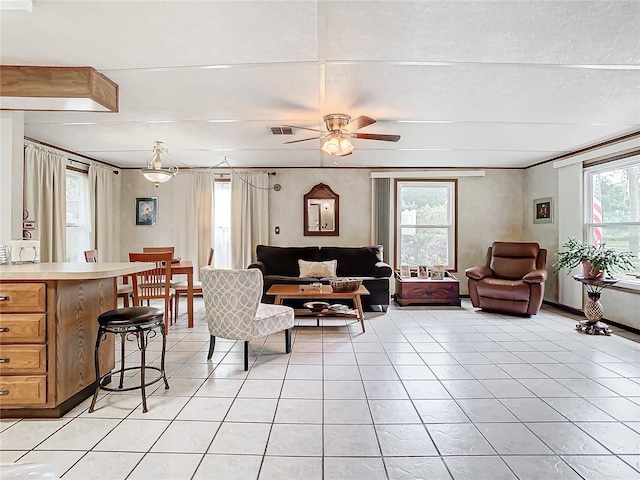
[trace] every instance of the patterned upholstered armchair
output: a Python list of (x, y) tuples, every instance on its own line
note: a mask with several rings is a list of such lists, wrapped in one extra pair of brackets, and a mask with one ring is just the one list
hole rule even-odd
[(262, 296), (263, 282), (262, 273), (258, 269), (236, 270), (224, 270), (206, 266), (201, 268), (200, 273), (207, 321), (210, 334), (210, 345), (207, 359), (211, 359), (214, 350), (216, 337), (234, 340), (244, 341), (244, 371), (248, 370), (248, 351), (249, 341), (284, 330), (285, 334), (285, 353), (291, 353), (291, 330), (294, 324), (294, 312), (292, 308), (285, 306), (259, 303)]

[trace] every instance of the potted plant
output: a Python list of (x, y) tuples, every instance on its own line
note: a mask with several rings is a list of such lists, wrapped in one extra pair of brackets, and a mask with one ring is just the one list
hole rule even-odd
[(607, 247), (604, 243), (597, 246), (582, 242), (573, 237), (569, 237), (567, 241), (562, 245), (563, 251), (558, 252), (559, 261), (556, 264), (555, 272), (564, 269), (570, 270), (579, 265), (582, 265), (584, 277), (594, 279), (603, 278), (606, 273), (611, 277), (615, 270), (622, 270), (634, 267), (635, 263), (635, 257), (632, 252), (624, 251), (620, 251)]

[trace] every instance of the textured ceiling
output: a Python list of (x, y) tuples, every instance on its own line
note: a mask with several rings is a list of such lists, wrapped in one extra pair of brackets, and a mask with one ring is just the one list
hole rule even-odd
[(273, 136), (269, 127), (285, 124), (324, 129), (322, 117), (329, 113), (371, 116), (378, 122), (359, 131), (402, 135), (398, 143), (356, 139), (354, 154), (339, 160), (340, 166), (397, 167), (524, 167), (616, 137), (640, 130), (640, 1), (330, 1), (90, 1), (33, 1), (33, 11), (0, 11), (0, 62), (5, 65), (93, 66), (120, 86), (120, 113), (52, 112), (26, 112), (25, 135), (123, 167), (144, 166), (157, 139), (163, 141), (180, 166), (205, 167), (217, 164), (226, 157), (233, 166), (269, 167), (332, 166), (333, 159), (319, 150), (320, 140), (284, 145), (284, 141), (312, 137), (315, 133), (295, 128), (293, 137)]

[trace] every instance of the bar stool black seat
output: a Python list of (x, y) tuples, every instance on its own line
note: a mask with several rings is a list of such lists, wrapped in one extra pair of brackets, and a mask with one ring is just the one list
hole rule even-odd
[[(96, 378), (96, 388), (89, 411), (93, 413), (100, 390), (113, 391), (127, 391), (141, 389), (143, 413), (147, 413), (146, 392), (146, 387), (164, 379), (165, 389), (170, 389), (165, 372), (166, 334), (162, 311), (153, 307), (137, 306), (132, 307), (115, 309), (102, 313), (98, 318), (99, 326), (94, 354)], [(120, 369), (100, 376), (99, 363), (99, 348), (102, 341), (106, 339), (108, 333), (120, 335), (121, 339), (121, 354)], [(162, 336), (162, 350), (160, 367), (146, 365), (146, 349), (149, 339), (155, 337), (159, 331)], [(125, 343), (127, 339), (135, 339), (141, 355), (139, 366), (125, 367)], [(140, 370), (140, 385), (124, 388), (124, 371)], [(112, 375), (120, 373), (119, 384), (117, 388), (106, 387)], [(150, 381), (146, 381), (146, 370), (156, 370), (160, 375)]]

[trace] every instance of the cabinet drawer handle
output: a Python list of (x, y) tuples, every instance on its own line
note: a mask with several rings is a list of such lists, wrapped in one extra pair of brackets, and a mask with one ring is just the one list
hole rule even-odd
[(0, 301), (8, 301), (12, 298), (9, 296), (0, 296)]
[(4, 396), (9, 394), (9, 390), (0, 390), (0, 396)]
[(10, 328), (8, 327), (0, 327), (0, 333), (10, 332)]
[(10, 358), (0, 358), (0, 363), (10, 363)]

